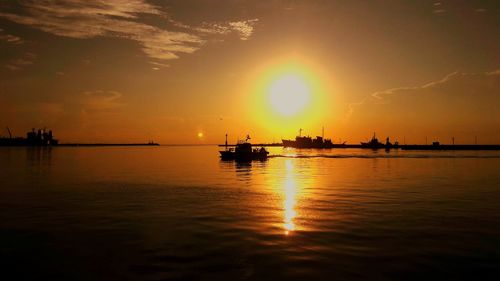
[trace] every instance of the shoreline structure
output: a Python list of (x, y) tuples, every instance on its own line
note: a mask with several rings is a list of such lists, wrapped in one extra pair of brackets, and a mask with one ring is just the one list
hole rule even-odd
[[(440, 144), (438, 141), (431, 144), (400, 144), (396, 141), (394, 144), (390, 143), (388, 137), (385, 144), (379, 142), (374, 135), (371, 141), (367, 143), (362, 142), (359, 144), (333, 143), (328, 139), (323, 139), (324, 129), (322, 136), (313, 140), (309, 137), (301, 137), (302, 128), (295, 140), (284, 140), (280, 143), (266, 143), (254, 144), (254, 146), (269, 147), (290, 147), (300, 149), (340, 149), (352, 148), (375, 149), (382, 149), (389, 150), (393, 149), (410, 150), (500, 150), (500, 144), (454, 144), (454, 138), (452, 138), (452, 144)], [(144, 143), (61, 143), (53, 137), (52, 131), (44, 128), (37, 131), (33, 129), (26, 134), (26, 138), (22, 137), (13, 137), (9, 128), (7, 127), (9, 137), (0, 137), (0, 146), (50, 146), (73, 147), (114, 146), (158, 146), (161, 144), (151, 141)], [(219, 147), (233, 147), (237, 145), (230, 145), (226, 144), (218, 144)], [(311, 143), (311, 146), (303, 144), (307, 144)]]

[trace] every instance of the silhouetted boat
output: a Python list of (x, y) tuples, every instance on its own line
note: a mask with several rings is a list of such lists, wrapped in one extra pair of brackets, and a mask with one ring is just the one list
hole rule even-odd
[(251, 143), (247, 142), (250, 138), (248, 135), (244, 142), (242, 141), (238, 142), (234, 148), (227, 148), (227, 135), (226, 133), (226, 150), (222, 151), (219, 151), (222, 160), (234, 160), (240, 162), (249, 162), (253, 160), (266, 160), (268, 156), (269, 152), (263, 147), (259, 149), (253, 149)]
[(318, 136), (314, 139), (308, 136), (306, 137), (301, 137), (302, 129), (299, 129), (299, 136), (296, 136), (295, 140), (288, 140), (282, 139), (282, 142), (284, 147), (300, 148), (333, 148), (334, 146), (331, 140), (332, 139), (324, 139), (323, 136)]
[(361, 148), (382, 149), (381, 148), (389, 149), (393, 147), (392, 143), (389, 140), (389, 138), (386, 139), (386, 143), (385, 144), (378, 141), (378, 138), (377, 138), (375, 133), (374, 132), (372, 139), (368, 142), (361, 142)]
[(0, 138), (0, 146), (49, 146), (58, 145), (58, 140), (53, 138), (52, 130), (38, 129), (37, 131), (33, 128), (31, 132), (27, 132), (26, 138), (20, 137), (13, 137), (11, 131), (7, 126), (7, 130), (9, 134), (8, 138), (6, 137)]

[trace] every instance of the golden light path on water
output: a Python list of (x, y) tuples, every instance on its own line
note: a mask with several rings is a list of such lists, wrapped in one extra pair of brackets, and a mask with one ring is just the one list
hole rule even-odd
[(295, 230), (295, 225), (294, 218), (296, 217), (297, 213), (295, 209), (296, 204), (297, 188), (297, 180), (296, 182), (294, 167), (291, 159), (287, 159), (285, 162), (286, 172), (284, 184), (284, 225), (285, 233), (287, 236), (290, 232)]
[(252, 206), (259, 206), (255, 211), (257, 218), (254, 222), (258, 224), (258, 230), (279, 235), (288, 236), (293, 235), (297, 232), (312, 231), (318, 227), (315, 221), (321, 216), (311, 204), (315, 204), (317, 198), (323, 195), (312, 192), (320, 183), (316, 175), (320, 172), (317, 166), (308, 159), (295, 158), (298, 152), (293, 149), (271, 148), (271, 153), (284, 155), (264, 162), (254, 162), (250, 164), (238, 164), (221, 162), (221, 167), (230, 170), (236, 166), (236, 180), (244, 185), (252, 184), (258, 188), (258, 193), (262, 195), (261, 199), (254, 202), (247, 202)]
[[(278, 164), (280, 173), (274, 175), (274, 182), (275, 186), (274, 191), (280, 199), (278, 207), (279, 211), (278, 215), (281, 222), (277, 225), (285, 236), (291, 235), (295, 232), (300, 231), (310, 231), (316, 229), (317, 225), (314, 223), (320, 215), (316, 210), (316, 206), (312, 205), (324, 195), (312, 191), (322, 184), (318, 180), (317, 173), (323, 173), (315, 163), (311, 163), (311, 159), (286, 158)], [(293, 157), (297, 156), (297, 152), (292, 149), (282, 149), (281, 154), (286, 157)]]

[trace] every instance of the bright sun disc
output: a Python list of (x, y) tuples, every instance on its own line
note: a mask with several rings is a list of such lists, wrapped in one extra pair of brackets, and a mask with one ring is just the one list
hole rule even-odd
[(312, 128), (324, 123), (324, 119), (327, 112), (332, 112), (334, 108), (327, 98), (323, 75), (321, 69), (305, 60), (301, 61), (295, 58), (277, 59), (258, 67), (253, 75), (249, 75), (248, 83), (244, 86), (251, 90), (245, 93), (244, 105), (246, 109), (246, 117), (249, 121), (254, 122), (254, 126), (264, 129), (270, 136), (277, 137), (291, 136), (300, 128)]
[(303, 79), (299, 76), (293, 74), (289, 74), (281, 77), (272, 83), (269, 89), (269, 101), (272, 108), (278, 113), (284, 116), (293, 116), (302, 111), (308, 104), (310, 100), (310, 89)]

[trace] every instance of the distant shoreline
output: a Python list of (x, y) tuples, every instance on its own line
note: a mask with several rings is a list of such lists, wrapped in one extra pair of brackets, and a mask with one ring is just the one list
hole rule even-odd
[[(225, 144), (170, 144), (148, 143), (61, 143), (56, 145), (37, 146), (27, 145), (0, 145), (0, 147), (128, 147), (147, 147), (154, 146), (152, 147), (165, 146), (175, 147), (182, 146), (212, 146), (225, 147)], [(470, 144), (447, 144), (435, 145), (413, 144), (408, 144), (406, 145), (401, 145), (390, 147), (389, 150), (432, 150), (436, 151), (443, 150), (500, 150), (500, 144), (486, 144), (482, 145)], [(335, 144), (330, 148), (294, 148), (297, 149), (313, 149), (317, 150), (346, 149), (350, 148), (379, 150), (380, 149), (387, 149), (384, 147), (376, 147), (378, 148), (364, 147), (359, 144)], [(267, 144), (253, 144), (254, 147), (283, 147), (283, 144), (279, 143), (271, 143)], [(235, 147), (236, 145), (232, 144), (228, 144), (227, 147)]]
[[(410, 145), (401, 145), (390, 147), (390, 149), (413, 150), (500, 150), (500, 144), (486, 144), (482, 145), (470, 144), (451, 144), (429, 145), (425, 145), (414, 144)], [(329, 148), (298, 148), (301, 149), (322, 149), (320, 150), (329, 149), (345, 149), (350, 148), (373, 149), (385, 149), (385, 147), (379, 147), (375, 148), (369, 147), (365, 147), (360, 144), (333, 144), (333, 147)], [(252, 146), (262, 146), (267, 147), (284, 146), (282, 144), (271, 143), (273, 144), (256, 144)], [(225, 144), (219, 144), (218, 147), (225, 147)], [(227, 147), (233, 147), (237, 145), (229, 145), (228, 143)]]
[(62, 143), (57, 145), (58, 146), (74, 147), (79, 146), (160, 146), (160, 144), (156, 143)]

